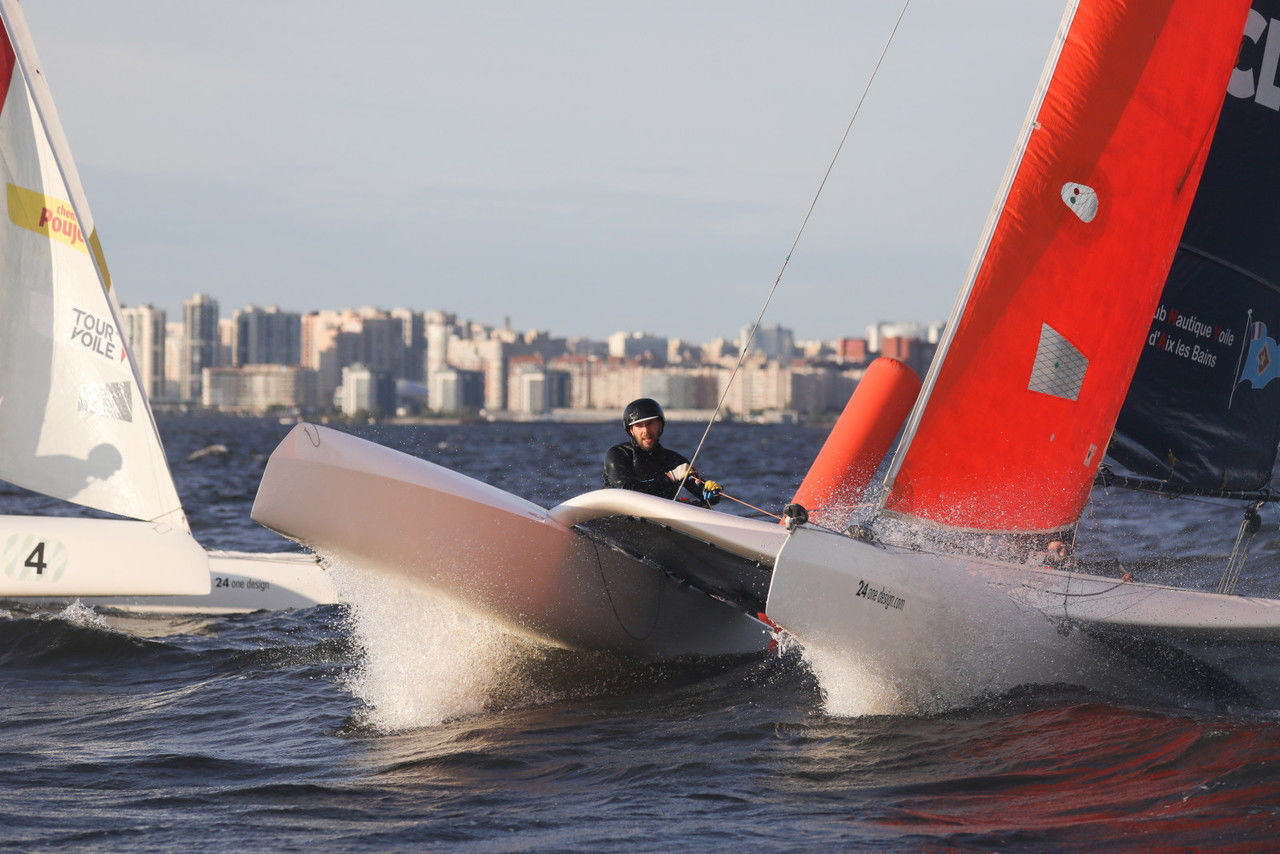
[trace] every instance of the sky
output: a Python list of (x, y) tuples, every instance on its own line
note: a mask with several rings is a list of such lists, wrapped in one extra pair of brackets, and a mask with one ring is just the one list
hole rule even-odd
[[(161, 0), (23, 0), (24, 10), (87, 194), (121, 303), (157, 305), (179, 320), (183, 300), (200, 291), (218, 298), (223, 316), (250, 304), (296, 311), (363, 306), (442, 309), (479, 322), (598, 338), (629, 329), (702, 341), (735, 334), (758, 317), (900, 10), (901, 0), (822, 2), (517, 2), (401, 0), (184, 3)], [(876, 321), (942, 321), (950, 312), (1009, 159), (1061, 16), (1063, 0), (913, 0), (763, 319), (792, 328), (800, 340), (860, 334)]]

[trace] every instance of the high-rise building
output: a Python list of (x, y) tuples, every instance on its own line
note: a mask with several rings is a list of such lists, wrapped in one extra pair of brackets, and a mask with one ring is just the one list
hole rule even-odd
[(180, 320), (175, 320), (166, 322), (166, 330), (164, 364), (165, 387), (166, 399), (175, 400), (179, 397), (181, 385), (182, 370), (185, 354), (184, 322)]
[(221, 367), (233, 366), (235, 360), (236, 320), (232, 318), (220, 318), (218, 325), (218, 349), (215, 357), (217, 365)]
[[(793, 331), (778, 324), (773, 325), (761, 325), (755, 331), (755, 335), (750, 345), (750, 352), (763, 354), (765, 358), (788, 363), (793, 358), (795, 347)], [(737, 343), (740, 348), (746, 345), (748, 337), (751, 333), (752, 326), (745, 326), (741, 329)]]
[(394, 377), (400, 375), (404, 359), (404, 351), (402, 327), (400, 320), (379, 309), (366, 307), (359, 310), (361, 320), (358, 361), (372, 371), (389, 374)]
[(405, 308), (395, 308), (390, 313), (401, 325), (403, 353), (401, 367), (397, 377), (417, 382), (425, 382), (425, 359), (426, 347), (424, 313)]
[(134, 307), (121, 307), (121, 319), (124, 338), (136, 364), (143, 390), (150, 400), (164, 399), (165, 392), (166, 312), (147, 304)]
[(332, 403), (334, 391), (341, 385), (341, 366), (339, 362), (337, 346), (338, 338), (342, 331), (344, 320), (342, 313), (332, 310), (312, 311), (302, 318), (301, 327), (302, 345), (301, 364), (317, 372), (317, 394), (322, 408), (327, 408)]
[(850, 338), (846, 337), (838, 339), (836, 357), (844, 362), (864, 363), (868, 361), (869, 342), (864, 338)]
[(359, 363), (342, 368), (341, 405), (342, 412), (349, 416), (363, 412), (389, 415), (395, 413), (395, 379), (389, 372), (372, 370)]
[(434, 373), (430, 384), (429, 407), (432, 412), (452, 414), (480, 410), (484, 405), (484, 392), (485, 378), (483, 372), (479, 371), (454, 368), (443, 368)]
[(433, 309), (424, 314), (425, 353), (425, 367), (426, 379), (429, 384), (434, 373), (448, 367), (450, 363), (449, 345), (450, 337), (454, 334), (456, 325), (456, 315)]
[(643, 359), (654, 365), (665, 365), (668, 351), (668, 338), (637, 331), (632, 332), (618, 331), (608, 338), (608, 352), (611, 357), (629, 359)]
[(273, 364), (282, 365), (298, 365), (301, 361), (301, 317), (299, 313), (283, 311), (277, 307), (263, 308), (251, 305), (235, 312), (234, 358), (232, 363), (236, 366)]
[(219, 306), (217, 300), (205, 294), (198, 293), (184, 302), (183, 335), (183, 357), (180, 366), (180, 382), (179, 397), (183, 402), (198, 403), (202, 400), (202, 372), (204, 368), (217, 366)]

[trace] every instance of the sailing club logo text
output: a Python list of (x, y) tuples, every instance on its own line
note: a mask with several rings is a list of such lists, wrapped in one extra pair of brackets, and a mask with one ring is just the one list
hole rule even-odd
[(1180, 312), (1175, 309), (1169, 309), (1163, 304), (1158, 307), (1153, 320), (1160, 321), (1167, 321), (1175, 327), (1186, 331), (1199, 338), (1207, 338), (1229, 347), (1233, 345), (1235, 334), (1231, 329), (1221, 326), (1208, 324), (1201, 321), (1194, 315), (1188, 315)]
[[(1198, 317), (1161, 304), (1156, 310), (1147, 343), (1151, 347), (1174, 356), (1186, 359), (1207, 368), (1215, 368), (1219, 357), (1234, 345), (1236, 332), (1225, 326), (1203, 322)], [(1191, 338), (1191, 342), (1184, 342), (1176, 330), (1187, 333)]]
[[(1276, 80), (1276, 56), (1280, 49), (1280, 21), (1263, 14), (1256, 9), (1251, 9), (1247, 18), (1239, 62), (1229, 78), (1228, 94), (1239, 99), (1251, 99), (1260, 105), (1275, 111), (1280, 111), (1280, 87)], [(1258, 46), (1262, 46), (1262, 50), (1253, 50)]]

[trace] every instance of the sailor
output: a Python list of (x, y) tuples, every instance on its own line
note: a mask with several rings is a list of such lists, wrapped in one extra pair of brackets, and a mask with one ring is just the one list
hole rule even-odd
[(604, 464), (604, 487), (628, 489), (670, 499), (676, 497), (682, 480), (686, 489), (696, 496), (699, 504), (714, 505), (720, 500), (721, 486), (713, 480), (704, 480), (692, 469), (684, 456), (661, 445), (659, 440), (665, 426), (665, 416), (660, 405), (651, 398), (640, 398), (629, 403), (623, 414), (623, 425), (630, 439), (614, 446), (607, 452)]

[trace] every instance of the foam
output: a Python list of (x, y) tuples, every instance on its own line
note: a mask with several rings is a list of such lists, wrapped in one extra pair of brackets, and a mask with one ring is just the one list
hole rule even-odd
[(344, 677), (346, 688), (366, 705), (360, 716), (362, 724), (389, 731), (436, 725), (448, 720), (481, 712), (520, 671), (534, 647), (499, 628), (496, 624), (453, 606), (449, 602), (382, 574), (368, 572), (334, 557), (323, 556), (340, 596), (348, 608), (347, 625), (360, 653), (358, 665)]
[(784, 633), (778, 651), (783, 652), (794, 646), (798, 647), (804, 662), (818, 680), (822, 695), (822, 705), (824, 713), (837, 717), (847, 717), (915, 713), (919, 709), (904, 697), (887, 681), (848, 656), (832, 651), (799, 644)]
[(94, 628), (108, 631), (112, 629), (106, 619), (95, 611), (93, 607), (85, 604), (77, 598), (57, 614), (56, 618), (67, 622), (78, 627)]

